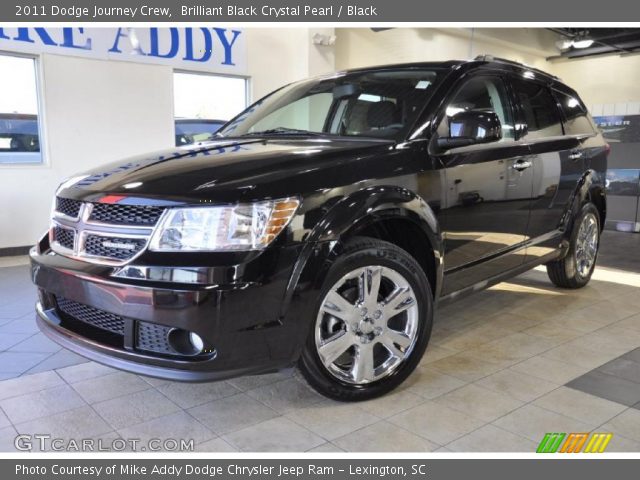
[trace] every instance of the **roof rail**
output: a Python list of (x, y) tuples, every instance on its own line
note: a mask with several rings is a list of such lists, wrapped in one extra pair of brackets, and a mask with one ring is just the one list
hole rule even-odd
[(483, 54), (475, 57), (474, 60), (477, 61), (491, 62), (502, 63), (515, 66), (526, 68), (537, 73), (539, 73), (552, 78), (561, 82), (560, 78), (556, 76), (542, 70), (526, 65), (522, 63), (507, 59), (498, 57), (488, 54)]

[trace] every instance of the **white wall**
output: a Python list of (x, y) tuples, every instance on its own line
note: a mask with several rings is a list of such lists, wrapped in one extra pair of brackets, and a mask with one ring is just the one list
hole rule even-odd
[(546, 63), (545, 57), (551, 54), (555, 35), (543, 29), (465, 29), (443, 28), (396, 28), (384, 31), (374, 32), (368, 28), (339, 28), (335, 30), (337, 35), (335, 58), (336, 67), (340, 69), (393, 63), (471, 59), (480, 54), (489, 54), (525, 63), (542, 69)]
[(597, 104), (613, 104), (640, 101), (640, 55), (634, 55), (630, 56), (608, 55), (606, 56), (589, 57), (584, 59), (558, 60), (549, 62), (549, 70), (578, 91), (585, 103), (590, 107)]
[(248, 50), (247, 55), (248, 71), (251, 78), (251, 99), (256, 100), (276, 89), (290, 82), (330, 72), (335, 70), (333, 47), (315, 46), (311, 44), (311, 38), (315, 32), (333, 35), (334, 28), (279, 28), (275, 29), (257, 28), (246, 28)]

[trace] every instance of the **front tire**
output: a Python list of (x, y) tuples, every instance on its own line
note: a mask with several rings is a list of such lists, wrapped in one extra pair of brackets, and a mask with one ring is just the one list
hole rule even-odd
[(405, 380), (418, 364), (427, 346), (432, 328), (433, 306), (431, 288), (424, 272), (414, 258), (405, 251), (390, 243), (372, 238), (359, 237), (348, 242), (343, 253), (330, 269), (324, 282), (315, 309), (313, 328), (309, 334), (299, 364), (301, 372), (311, 386), (325, 396), (342, 401), (359, 401), (378, 397), (392, 390)]
[(594, 271), (599, 247), (600, 235), (600, 219), (598, 209), (591, 203), (587, 203), (582, 208), (574, 223), (573, 230), (570, 239), (569, 249), (566, 256), (559, 260), (551, 262), (546, 265), (548, 275), (553, 284), (562, 288), (575, 289), (584, 287), (589, 281)]

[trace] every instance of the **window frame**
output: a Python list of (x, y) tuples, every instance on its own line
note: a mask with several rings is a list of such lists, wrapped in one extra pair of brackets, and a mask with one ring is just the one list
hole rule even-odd
[[(196, 75), (210, 77), (220, 77), (243, 80), (244, 82), (244, 106), (240, 113), (248, 108), (251, 104), (252, 84), (250, 76), (242, 75), (233, 75), (196, 70), (192, 70), (181, 68), (173, 68), (171, 74), (171, 93), (172, 97), (171, 110), (171, 119), (173, 127), (174, 137), (172, 143), (175, 143), (175, 131), (176, 111), (175, 104), (176, 100), (175, 77), (176, 74), (181, 74)], [(227, 125), (231, 120), (237, 116), (237, 114), (231, 118), (225, 119), (226, 123), (221, 126), (220, 129)], [(195, 145), (193, 144), (185, 144), (188, 145)]]
[[(550, 86), (548, 82), (541, 81), (535, 78), (527, 78), (515, 73), (509, 73), (508, 79), (517, 116), (518, 123), (516, 127), (516, 140), (531, 143), (540, 142), (566, 136), (564, 115), (558, 101), (557, 97), (554, 93), (554, 89)], [(560, 124), (561, 133), (558, 135), (528, 139), (525, 138), (529, 131), (529, 126), (524, 112), (524, 108), (520, 100), (516, 86), (516, 81), (523, 82), (528, 82), (546, 89), (554, 103)]]
[[(589, 138), (597, 135), (598, 129), (588, 109), (580, 97), (574, 92), (555, 87), (551, 87), (550, 89), (553, 96), (556, 101), (561, 117), (563, 129), (563, 135), (578, 138)], [(566, 125), (569, 121), (561, 102), (559, 95), (562, 95), (566, 97), (571, 97), (577, 100), (582, 109), (583, 108), (592, 130), (592, 133), (574, 133), (576, 134), (567, 133)]]
[(47, 136), (46, 121), (45, 103), (44, 99), (45, 95), (43, 68), (42, 61), (42, 56), (38, 54), (31, 54), (4, 50), (0, 50), (0, 56), (28, 59), (33, 61), (34, 69), (36, 102), (37, 114), (36, 112), (37, 123), (40, 160), (36, 162), (20, 162), (2, 161), (0, 158), (0, 169), (20, 169), (49, 168), (49, 156)]
[(499, 148), (506, 146), (510, 146), (518, 142), (517, 120), (520, 118), (516, 114), (516, 104), (514, 94), (510, 80), (506, 72), (499, 70), (487, 70), (479, 71), (473, 70), (461, 76), (448, 91), (435, 118), (433, 134), (433, 138), (437, 138), (440, 129), (443, 123), (447, 118), (446, 110), (451, 102), (465, 86), (468, 83), (480, 77), (487, 77), (497, 79), (501, 81), (503, 85), (514, 128), (514, 134), (513, 138), (505, 139), (503, 136), (503, 141), (471, 145), (471, 146), (451, 148), (442, 154), (446, 155), (457, 152), (461, 149), (465, 151), (472, 151), (476, 149)]

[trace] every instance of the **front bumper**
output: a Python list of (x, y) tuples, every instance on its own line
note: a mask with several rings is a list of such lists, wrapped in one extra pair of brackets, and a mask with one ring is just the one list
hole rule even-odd
[[(246, 374), (264, 373), (288, 366), (296, 359), (300, 348), (301, 331), (305, 330), (304, 319), (288, 320), (283, 314), (283, 303), (292, 272), (300, 251), (300, 246), (280, 247), (253, 259), (260, 265), (244, 265), (208, 267), (200, 278), (208, 280), (204, 283), (183, 283), (185, 268), (161, 268), (163, 274), (152, 280), (148, 278), (117, 277), (118, 269), (90, 264), (55, 254), (41, 244), (30, 252), (32, 278), (39, 290), (39, 301), (36, 307), (38, 325), (47, 336), (64, 347), (90, 359), (119, 369), (161, 378), (184, 381), (210, 381)], [(197, 333), (204, 341), (206, 349), (195, 355), (149, 351), (140, 348), (139, 337), (143, 325), (158, 327), (161, 334), (176, 329)], [(60, 308), (61, 301), (90, 308), (120, 322), (121, 333), (108, 332), (79, 320)]]

